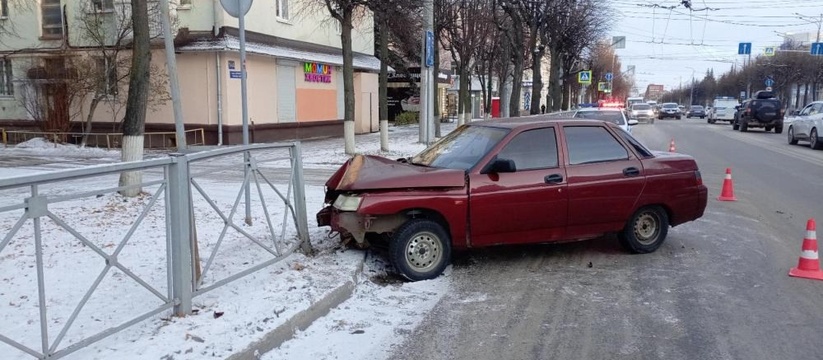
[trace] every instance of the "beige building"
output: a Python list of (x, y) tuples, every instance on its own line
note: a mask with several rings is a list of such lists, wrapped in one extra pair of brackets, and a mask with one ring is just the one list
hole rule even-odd
[[(111, 45), (118, 42), (128, 45), (131, 34), (125, 30), (130, 16), (129, 0), (32, 0), (30, 5), (14, 5), (20, 2), (0, 0), (0, 90), (0, 126), (9, 129), (32, 129), (53, 127), (64, 132), (81, 132), (81, 126), (87, 120), (93, 97), (101, 99), (92, 117), (93, 132), (118, 132), (125, 108), (129, 50), (116, 53)], [(256, 142), (326, 136), (342, 136), (343, 101), (342, 56), (339, 27), (317, 0), (256, 0), (245, 19), (250, 136)], [(207, 144), (235, 144), (241, 141), (241, 92), (238, 19), (229, 16), (216, 0), (171, 0), (171, 14), (175, 35), (176, 57), (186, 129), (205, 129)], [(364, 133), (378, 130), (378, 79), (379, 61), (374, 56), (373, 20), (370, 13), (364, 12), (358, 18), (353, 35), (356, 133)], [(146, 131), (173, 131), (173, 113), (168, 96), (168, 83), (157, 0), (149, 0), (153, 42), (153, 95), (147, 118)], [(86, 93), (79, 91), (90, 74), (104, 74)], [(45, 99), (49, 106), (31, 106), (38, 99)], [(58, 125), (69, 118), (69, 127)], [(53, 106), (67, 101), (71, 106)], [(90, 31), (90, 24), (100, 26)], [(97, 38), (89, 33), (103, 34)]]

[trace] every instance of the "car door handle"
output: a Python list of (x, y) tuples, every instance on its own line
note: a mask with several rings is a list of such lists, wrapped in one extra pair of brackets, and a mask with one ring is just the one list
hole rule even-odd
[(640, 174), (640, 170), (634, 167), (630, 167), (623, 170), (623, 174), (628, 177), (632, 177), (639, 176)]
[(563, 182), (563, 176), (559, 174), (553, 174), (551, 175), (546, 175), (544, 179), (545, 183), (550, 184), (558, 184)]

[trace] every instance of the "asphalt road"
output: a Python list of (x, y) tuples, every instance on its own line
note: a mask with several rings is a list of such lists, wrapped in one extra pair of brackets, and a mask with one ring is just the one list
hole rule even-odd
[[(730, 126), (685, 119), (660, 121), (635, 128), (635, 135), (655, 150), (666, 150), (673, 137), (678, 151), (696, 157), (711, 196), (704, 218), (672, 229), (666, 243), (654, 254), (630, 255), (624, 252), (613, 237), (571, 244), (495, 248), (456, 255), (452, 273), (454, 287), (405, 342), (388, 358), (411, 359), (823, 359), (823, 281), (789, 278), (786, 272), (797, 263), (808, 217), (823, 218), (823, 151), (814, 151), (803, 145), (788, 146), (786, 136), (754, 130), (748, 133), (733, 132)], [(732, 168), (737, 202), (717, 202), (726, 167)]]

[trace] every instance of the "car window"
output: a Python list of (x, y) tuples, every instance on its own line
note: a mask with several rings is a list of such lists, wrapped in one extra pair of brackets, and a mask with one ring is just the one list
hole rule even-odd
[(823, 112), (823, 103), (816, 103), (818, 104), (813, 104), (811, 105), (811, 109), (809, 113), (809, 115), (814, 115)]
[(456, 129), (440, 140), (412, 158), (411, 163), (420, 165), (444, 168), (467, 170), (471, 168), (508, 134), (510, 130), (485, 126), (476, 126), (464, 125)]
[(570, 163), (572, 165), (628, 159), (628, 152), (605, 128), (592, 126), (587, 127), (579, 126), (564, 127)]
[(554, 128), (542, 128), (523, 132), (515, 136), (498, 154), (498, 158), (508, 159), (513, 160), (517, 171), (558, 167), (558, 154), (556, 136)]
[(644, 145), (638, 140), (632, 136), (632, 135), (621, 128), (620, 130), (620, 134), (626, 142), (628, 142), (637, 152), (643, 158), (650, 158), (654, 157), (653, 153)]
[(811, 105), (807, 105), (800, 113), (801, 116), (805, 116), (809, 115), (811, 111), (814, 104), (809, 104)]
[(665, 104), (661, 107), (666, 108), (677, 108), (677, 105), (675, 104)]
[(699, 106), (692, 106), (691, 109), (694, 110), (703, 110), (703, 107), (698, 105)]
[(624, 125), (625, 121), (624, 117), (621, 111), (578, 111), (573, 118), (586, 119), (599, 120), (611, 122), (618, 125)]
[(647, 110), (651, 109), (651, 106), (643, 104), (634, 104), (636, 105), (632, 105), (632, 110)]

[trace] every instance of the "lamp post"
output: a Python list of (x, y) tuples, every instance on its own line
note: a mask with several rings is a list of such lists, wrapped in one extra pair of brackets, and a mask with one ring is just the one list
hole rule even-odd
[(693, 105), (694, 104), (693, 100), (694, 94), (694, 75), (696, 70), (694, 68), (688, 67), (684, 67), (691, 70), (692, 70), (691, 84), (690, 93), (690, 97), (689, 106)]

